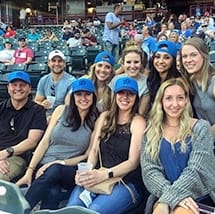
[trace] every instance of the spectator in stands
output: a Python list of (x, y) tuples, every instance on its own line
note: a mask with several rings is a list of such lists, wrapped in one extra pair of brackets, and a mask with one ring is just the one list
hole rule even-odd
[(103, 35), (104, 49), (105, 50), (109, 52), (115, 57), (115, 61), (117, 61), (119, 57), (119, 40), (120, 26), (122, 26), (125, 22), (125, 20), (120, 20), (119, 14), (120, 15), (122, 11), (122, 5), (120, 4), (115, 4), (113, 9), (115, 10), (112, 12), (108, 12), (105, 17), (105, 23)]
[(46, 121), (45, 110), (39, 105), (33, 102), (29, 97), (31, 90), (31, 83), (30, 78), (28, 74), (22, 71), (14, 71), (9, 74), (8, 79), (8, 91), (10, 98), (0, 103), (0, 116), (1, 120), (0, 125), (0, 179), (11, 181), (18, 176), (22, 175), (26, 168), (26, 165), (29, 158), (32, 150), (36, 147), (43, 134), (46, 127)]
[(162, 83), (158, 91), (153, 105), (150, 114), (148, 125), (146, 129), (141, 151), (141, 159), (142, 177), (146, 187), (152, 195), (148, 198), (148, 202), (146, 207), (145, 214), (157, 213), (168, 214), (170, 213), (197, 214), (201, 213), (198, 206), (198, 202), (203, 203), (207, 200), (207, 204), (215, 202), (215, 160), (213, 150), (213, 138), (210, 131), (210, 126), (207, 121), (194, 119), (190, 114), (191, 108), (189, 98), (189, 88), (181, 78), (173, 78)]
[(176, 66), (177, 49), (176, 44), (172, 42), (167, 40), (168, 41), (162, 41), (158, 42), (157, 47), (150, 61), (150, 66), (149, 64), (150, 70), (149, 75), (147, 79), (147, 83), (149, 91), (150, 97), (150, 105), (152, 105), (154, 101), (156, 95), (161, 83), (171, 78), (178, 77), (182, 75), (177, 71)]
[(66, 43), (68, 47), (72, 49), (72, 48), (77, 47), (82, 45), (82, 43), (81, 34), (79, 29), (77, 29), (73, 31), (74, 35), (74, 37), (68, 39)]
[(147, 77), (143, 74), (143, 70), (145, 65), (143, 64), (145, 60), (143, 60), (144, 56), (142, 52), (137, 46), (132, 46), (134, 47), (128, 47), (123, 50), (122, 57), (121, 62), (122, 60), (123, 69), (124, 73), (115, 76), (111, 81), (109, 85), (113, 92), (114, 90), (114, 86), (117, 80), (122, 77), (126, 77), (128, 76), (133, 78), (137, 81), (138, 85), (138, 93), (140, 102), (139, 103), (139, 114), (143, 115), (147, 112), (148, 108), (149, 100), (149, 92), (147, 86)]
[(156, 48), (156, 41), (152, 36), (152, 28), (147, 27), (149, 26), (144, 25), (142, 29), (143, 41), (141, 46), (142, 50), (144, 50), (150, 57), (155, 50)]
[(177, 30), (181, 30), (181, 25), (183, 21), (184, 23), (185, 19), (185, 18), (183, 14), (180, 14), (178, 17), (176, 24), (175, 22), (175, 27)]
[(134, 23), (132, 23), (130, 24), (129, 25), (128, 33), (129, 39), (134, 39), (137, 33), (137, 31), (135, 27)]
[(34, 53), (32, 49), (28, 47), (27, 47), (26, 43), (26, 39), (24, 37), (20, 37), (18, 40), (19, 47), (16, 49), (13, 57), (10, 63), (11, 64), (27, 64), (31, 63), (34, 56)]
[(6, 64), (10, 64), (10, 62), (12, 59), (14, 55), (15, 50), (11, 48), (13, 47), (13, 45), (10, 39), (6, 39), (3, 44), (4, 45), (4, 49), (0, 51), (0, 62)]
[(190, 38), (192, 34), (191, 30), (187, 28), (187, 25), (185, 21), (181, 23), (181, 30), (179, 30), (179, 40), (180, 42), (184, 42), (186, 39)]
[(47, 41), (54, 42), (59, 40), (53, 31), (49, 30), (48, 29), (45, 33), (45, 36), (40, 39), (39, 41)]
[(177, 47), (178, 52), (181, 48), (181, 44), (182, 45), (180, 41), (179, 40), (179, 36), (177, 31), (173, 31), (171, 32), (170, 32), (169, 36), (169, 40), (175, 43)]
[[(144, 119), (137, 114), (138, 108), (138, 87), (137, 82), (132, 78), (128, 77), (124, 77), (117, 80), (114, 89), (114, 94), (111, 109), (102, 113), (96, 123), (95, 129), (95, 134), (92, 143), (92, 147), (89, 154), (88, 162), (93, 164), (93, 169), (86, 172), (77, 172), (75, 178), (77, 186), (74, 188), (69, 200), (67, 206), (78, 205), (83, 206), (100, 213), (116, 213), (121, 214), (133, 209), (142, 201), (145, 193), (141, 179), (139, 164), (140, 150), (143, 135), (146, 123)], [(90, 202), (87, 204), (79, 194), (84, 194), (85, 188), (117, 176), (122, 176), (126, 184), (126, 186), (121, 183), (116, 183), (110, 195), (98, 194), (90, 194)], [(96, 170), (99, 168), (99, 148), (101, 153), (102, 165), (107, 169), (103, 171)], [(82, 176), (86, 176), (88, 179), (81, 179)], [(130, 190), (133, 194), (131, 195)]]
[(145, 25), (150, 28), (153, 28), (156, 24), (156, 23), (152, 15), (151, 14), (147, 14), (146, 17), (145, 21)]
[(187, 77), (187, 79), (191, 85), (192, 91), (194, 95), (193, 105), (199, 119), (203, 119), (208, 120), (211, 125), (211, 128), (215, 139), (215, 98), (214, 100), (215, 94), (215, 71), (214, 67), (210, 63), (208, 57), (208, 47), (202, 39), (195, 37), (197, 38), (191, 38), (186, 41), (183, 45), (181, 51), (181, 66), (182, 64), (181, 70)]
[(168, 25), (166, 23), (162, 23), (161, 25), (161, 29), (159, 33), (158, 31), (158, 35), (162, 33), (163, 34), (167, 35), (168, 37), (167, 29), (168, 31)]
[(103, 51), (96, 56), (94, 63), (90, 68), (89, 78), (93, 80), (96, 89), (97, 101), (97, 107), (100, 112), (102, 112), (110, 109), (111, 101), (111, 90), (108, 85), (108, 84), (112, 79), (114, 75), (114, 71), (113, 68), (115, 61), (114, 62), (114, 57), (109, 52), (105, 51)]
[[(98, 114), (96, 107), (96, 98), (94, 84), (88, 79), (83, 78), (74, 81), (72, 85), (72, 91), (69, 105), (64, 105), (58, 106), (54, 112), (46, 132), (39, 144), (32, 158), (25, 174), (17, 183), (18, 185), (27, 184), (29, 188), (26, 194), (26, 198), (30, 205), (31, 209), (40, 201), (42, 201), (40, 208), (43, 209), (57, 209), (59, 201), (61, 201), (62, 189), (71, 191), (75, 185), (75, 174), (77, 169), (76, 165), (87, 158), (91, 144), (91, 137)], [(36, 172), (36, 179), (34, 180), (34, 175)]]
[[(89, 74), (83, 77), (90, 78), (93, 82), (95, 87), (95, 91), (97, 99), (97, 108), (99, 112), (102, 112), (110, 109), (112, 92), (108, 84), (112, 79), (114, 75), (114, 72), (113, 67), (115, 62), (113, 57), (112, 54), (106, 51), (105, 51), (98, 53), (94, 61), (94, 63), (90, 68)], [(66, 103), (70, 103), (69, 102), (70, 95), (67, 95), (66, 102)]]
[(95, 36), (91, 33), (89, 29), (84, 29), (82, 32), (82, 45), (87, 46), (92, 46), (97, 45), (97, 40)]
[(27, 22), (26, 17), (27, 19), (27, 14), (25, 9), (23, 8), (21, 8), (20, 11), (20, 17), (19, 15), (20, 23), (20, 28), (26, 28), (27, 23), (25, 22)]
[(39, 41), (40, 39), (40, 35), (37, 33), (35, 28), (33, 27), (29, 29), (31, 30), (30, 31), (27, 36), (27, 40), (29, 41), (36, 42), (34, 41)]
[(63, 24), (63, 29), (62, 29), (64, 33), (66, 28), (71, 29), (72, 27), (72, 26), (69, 20), (67, 19), (66, 18)]
[(167, 34), (163, 33), (159, 33), (161, 34), (158, 34), (157, 38), (157, 42), (165, 40), (168, 40), (168, 38)]
[(0, 17), (0, 27), (5, 33), (7, 25), (7, 23), (6, 25)]
[(4, 35), (4, 38), (15, 38), (16, 35), (16, 31), (14, 30), (13, 29), (11, 26), (7, 26), (6, 29), (6, 31)]
[[(47, 111), (47, 116), (50, 116), (56, 107), (60, 105), (64, 104), (65, 98), (71, 87), (72, 82), (75, 80), (75, 77), (65, 72), (66, 63), (65, 60), (66, 59), (64, 55), (61, 51), (57, 50), (54, 50), (49, 53), (48, 60), (48, 65), (50, 69), (50, 73), (46, 75), (41, 78), (38, 84), (35, 98), (35, 102), (43, 106)], [(52, 108), (51, 106), (50, 100), (47, 99), (47, 98), (49, 96), (51, 96), (55, 98), (55, 99), (54, 103)], [(47, 117), (48, 121), (49, 121), (50, 117)]]
[(68, 39), (74, 37), (74, 35), (71, 31), (71, 27), (65, 26), (64, 28), (63, 39), (64, 41), (68, 41)]
[(179, 31), (175, 29), (175, 27), (174, 22), (170, 22), (169, 24), (168, 22), (168, 30), (166, 32), (167, 36), (169, 37), (169, 36), (172, 31), (177, 31), (175, 32)]

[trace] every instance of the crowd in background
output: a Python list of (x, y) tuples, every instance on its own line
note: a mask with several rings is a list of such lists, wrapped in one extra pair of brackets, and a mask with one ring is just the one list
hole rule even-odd
[[(115, 4), (112, 12), (108, 12), (103, 23), (99, 20), (65, 20), (63, 27), (44, 28), (14, 29), (0, 20), (1, 38), (0, 63), (5, 66), (24, 64), (26, 69), (12, 70), (7, 77), (9, 98), (0, 103), (0, 146), (0, 179), (16, 182), (19, 187), (26, 183), (29, 187), (25, 196), (32, 210), (39, 203), (41, 209), (57, 209), (62, 201), (66, 199), (64, 206), (80, 205), (101, 213), (126, 213), (140, 206), (141, 212), (157, 214), (181, 213), (198, 214), (200, 204), (215, 205), (215, 147), (215, 69), (210, 55), (214, 50), (215, 34), (214, 17), (208, 12), (198, 13), (193, 18), (181, 13), (178, 17), (173, 13), (166, 17), (161, 14), (148, 14), (145, 20), (128, 22), (120, 16), (123, 9), (122, 4)], [(73, 68), (68, 69), (68, 58), (75, 50), (98, 46), (102, 47), (90, 64), (89, 61), (83, 75), (76, 76)], [(125, 183), (117, 183), (110, 195), (95, 194), (87, 190), (94, 185), (120, 175)], [(49, 72), (39, 78), (33, 100), (29, 97), (32, 87), (31, 76), (27, 68), (34, 64), (46, 63)], [(86, 172), (78, 172), (77, 165), (81, 160), (92, 164), (92, 169)], [(36, 60), (41, 49), (46, 56), (46, 61), (40, 62)], [(105, 171), (98, 170), (100, 155)]]

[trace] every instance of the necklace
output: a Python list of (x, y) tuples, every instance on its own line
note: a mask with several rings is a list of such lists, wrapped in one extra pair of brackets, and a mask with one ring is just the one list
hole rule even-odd
[(175, 125), (171, 125), (167, 123), (165, 123), (166, 126), (175, 128), (179, 127), (179, 124)]

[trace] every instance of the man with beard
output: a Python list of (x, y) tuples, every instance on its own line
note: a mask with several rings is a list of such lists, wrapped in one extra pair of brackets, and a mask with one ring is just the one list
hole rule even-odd
[(74, 37), (72, 37), (68, 39), (66, 44), (67, 44), (68, 47), (72, 49), (72, 48), (77, 47), (82, 45), (82, 43), (81, 34), (79, 29), (75, 29), (73, 33), (74, 33)]
[(57, 106), (60, 105), (64, 104), (65, 98), (71, 87), (72, 82), (76, 79), (76, 78), (69, 74), (64, 71), (66, 64), (65, 60), (66, 58), (62, 52), (58, 50), (54, 50), (49, 53), (48, 60), (48, 64), (50, 71), (50, 73), (42, 77), (39, 82), (37, 88), (37, 90), (35, 98), (35, 102), (43, 106), (47, 111), (47, 116), (48, 116), (47, 120), (49, 121), (50, 117), (49, 117)]

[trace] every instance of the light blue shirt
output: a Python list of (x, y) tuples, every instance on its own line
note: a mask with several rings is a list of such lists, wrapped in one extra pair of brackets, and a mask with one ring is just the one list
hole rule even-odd
[(105, 18), (105, 23), (103, 37), (103, 41), (108, 41), (112, 43), (113, 44), (119, 44), (119, 38), (120, 26), (110, 30), (108, 27), (107, 22), (109, 22), (113, 24), (119, 23), (120, 21), (119, 17), (116, 16), (113, 12), (109, 12), (109, 14), (108, 12)]
[(54, 86), (55, 96), (56, 97), (52, 111), (59, 105), (65, 104), (64, 103), (64, 101), (67, 94), (70, 91), (72, 83), (75, 79), (75, 77), (65, 72), (64, 75), (58, 82), (54, 83), (52, 79), (51, 74), (48, 74), (42, 77), (38, 83), (36, 95), (46, 97), (52, 95), (52, 88), (50, 87)]

